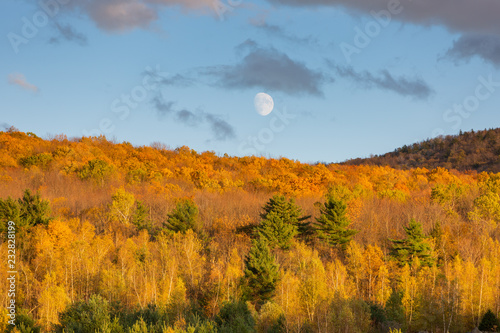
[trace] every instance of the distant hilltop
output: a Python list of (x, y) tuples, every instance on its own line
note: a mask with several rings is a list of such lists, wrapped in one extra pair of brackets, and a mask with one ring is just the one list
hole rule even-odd
[(357, 158), (346, 161), (340, 164), (351, 165), (367, 165), (388, 166), (399, 169), (409, 169), (418, 167), (432, 169), (438, 167), (463, 171), (475, 170), (479, 172), (485, 171), (492, 172), (500, 172), (500, 128), (486, 130), (465, 132), (457, 135), (442, 136), (399, 148), (392, 152), (368, 158)]

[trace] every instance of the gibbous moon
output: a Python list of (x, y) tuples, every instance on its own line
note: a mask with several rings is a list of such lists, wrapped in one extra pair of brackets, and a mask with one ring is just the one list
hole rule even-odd
[(274, 102), (271, 96), (265, 93), (259, 93), (255, 95), (254, 102), (255, 108), (257, 113), (263, 116), (266, 116), (271, 113), (274, 107)]

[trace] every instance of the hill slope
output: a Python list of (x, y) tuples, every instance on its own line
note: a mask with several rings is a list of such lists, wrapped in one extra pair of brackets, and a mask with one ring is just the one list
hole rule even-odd
[(363, 159), (359, 158), (346, 161), (341, 164), (352, 165), (376, 165), (383, 166), (387, 165), (399, 169), (406, 169), (420, 167), (430, 168), (443, 167), (447, 169), (454, 169), (462, 171), (471, 170), (481, 171), (500, 172), (500, 128), (487, 130), (466, 132), (455, 136), (440, 137), (428, 140), (408, 146), (404, 146), (386, 154)]
[[(11, 129), (0, 133), (0, 247), (4, 253), (15, 251), (15, 267), (21, 273), (15, 281), (16, 305), (20, 318), (34, 331), (51, 332), (70, 331), (94, 332), (105, 326), (116, 332), (264, 332), (277, 331), (300, 332), (384, 332), (377, 328), (395, 325), (417, 331), (436, 331), (436, 327), (449, 327), (450, 332), (463, 333), (472, 330), (488, 308), (500, 313), (500, 174), (452, 171), (443, 168), (399, 170), (385, 166), (311, 165), (283, 158), (217, 156), (213, 151), (199, 153), (185, 146), (172, 150), (160, 143), (138, 147), (126, 142), (115, 143), (103, 137), (68, 138), (60, 135), (47, 139)], [(11, 284), (0, 283), (0, 302), (8, 303)], [(325, 234), (344, 236), (356, 232), (347, 247)], [(0, 317), (0, 332), (6, 332), (8, 315), (5, 309)], [(5, 259), (0, 279), (8, 279), (8, 263)], [(375, 309), (378, 319), (372, 320), (371, 308)], [(413, 320), (403, 314), (412, 311)], [(261, 306), (264, 296), (270, 300)]]

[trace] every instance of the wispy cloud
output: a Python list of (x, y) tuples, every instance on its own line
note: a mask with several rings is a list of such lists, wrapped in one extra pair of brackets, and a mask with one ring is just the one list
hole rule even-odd
[(28, 82), (25, 77), (24, 74), (18, 73), (13, 73), (8, 75), (8, 81), (10, 84), (19, 86), (22, 88), (36, 93), (39, 92), (39, 88), (36, 86)]
[(279, 38), (286, 41), (293, 43), (304, 45), (311, 44), (317, 44), (317, 40), (312, 37), (313, 36), (302, 37), (289, 33), (281, 27), (277, 25), (268, 23), (266, 15), (260, 15), (250, 19), (249, 22), (251, 25), (255, 27), (269, 36)]
[(215, 139), (219, 141), (223, 141), (228, 139), (232, 139), (236, 137), (233, 127), (228, 123), (216, 115), (208, 113), (204, 113), (204, 118), (209, 125), (214, 135)]
[(343, 78), (349, 79), (361, 87), (368, 89), (376, 88), (391, 91), (403, 96), (407, 96), (418, 99), (427, 99), (435, 92), (426, 82), (419, 78), (396, 77), (394, 76), (386, 70), (382, 70), (377, 76), (367, 71), (357, 72), (351, 67), (333, 65), (334, 70), (336, 71), (337, 75)]
[(448, 58), (456, 62), (464, 61), (468, 61), (477, 56), (478, 57), (497, 66), (500, 66), (500, 35), (491, 35), (467, 34), (460, 37), (458, 40), (454, 41), (453, 45), (446, 53), (445, 58)]
[(55, 23), (55, 27), (57, 32), (57, 35), (49, 39), (49, 43), (53, 44), (57, 44), (64, 40), (65, 41), (69, 41), (74, 42), (82, 46), (87, 45), (87, 37), (83, 34), (76, 31), (72, 26)]
[(0, 122), (0, 128), (5, 131), (12, 127), (12, 126), (7, 123), (3, 122)]
[(252, 24), (256, 27), (264, 32), (270, 36), (274, 36), (293, 43), (302, 44), (300, 45), (316, 44), (318, 41), (311, 36), (301, 37), (291, 34), (287, 32), (281, 27), (277, 25), (270, 24), (265, 22), (258, 24)]
[(214, 114), (199, 110), (195, 111), (191, 111), (186, 109), (175, 109), (175, 102), (169, 101), (165, 101), (161, 95), (157, 95), (151, 100), (159, 116), (163, 118), (168, 116), (185, 125), (195, 127), (205, 124), (209, 126), (215, 140), (220, 141), (224, 141), (229, 139), (233, 139), (236, 137), (234, 129), (231, 125), (219, 116)]
[(162, 117), (164, 117), (172, 113), (175, 113), (173, 107), (175, 103), (171, 101), (169, 102), (165, 102), (160, 96), (156, 96), (152, 99), (152, 103), (155, 107), (158, 114)]
[(155, 83), (164, 86), (172, 86), (185, 87), (192, 86), (195, 82), (195, 80), (187, 76), (181, 74), (177, 74), (171, 75), (167, 73), (161, 73), (154, 69), (149, 69), (151, 70), (146, 70), (143, 74), (148, 76), (152, 78)]
[(236, 64), (205, 68), (199, 73), (215, 79), (215, 85), (228, 89), (237, 89), (260, 88), (271, 91), (279, 91), (290, 95), (299, 94), (322, 96), (322, 85), (327, 79), (321, 72), (310, 69), (302, 62), (292, 59), (287, 55), (273, 48), (266, 49), (259, 47), (254, 41), (248, 40), (236, 48), (237, 51), (247, 51), (246, 55)]

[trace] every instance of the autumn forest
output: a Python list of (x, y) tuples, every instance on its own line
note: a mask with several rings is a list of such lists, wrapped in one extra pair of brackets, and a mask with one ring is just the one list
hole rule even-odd
[(116, 143), (102, 137), (67, 138), (64, 134), (46, 138), (12, 129), (0, 133), (0, 217), (2, 264), (0, 275), (3, 282), (9, 277), (7, 263), (9, 230), (15, 231), (16, 301), (16, 327), (10, 325), (7, 311), (9, 283), (0, 284), (2, 311), (1, 331), (24, 332), (328, 332), (343, 333), (442, 332), (498, 331), (500, 308), (500, 174), (481, 170), (455, 170), (450, 160), (446, 168), (411, 167), (404, 170), (381, 165), (309, 164), (282, 158), (220, 156), (212, 152), (197, 152), (187, 147), (172, 149), (161, 143), (138, 147), (126, 142)]

